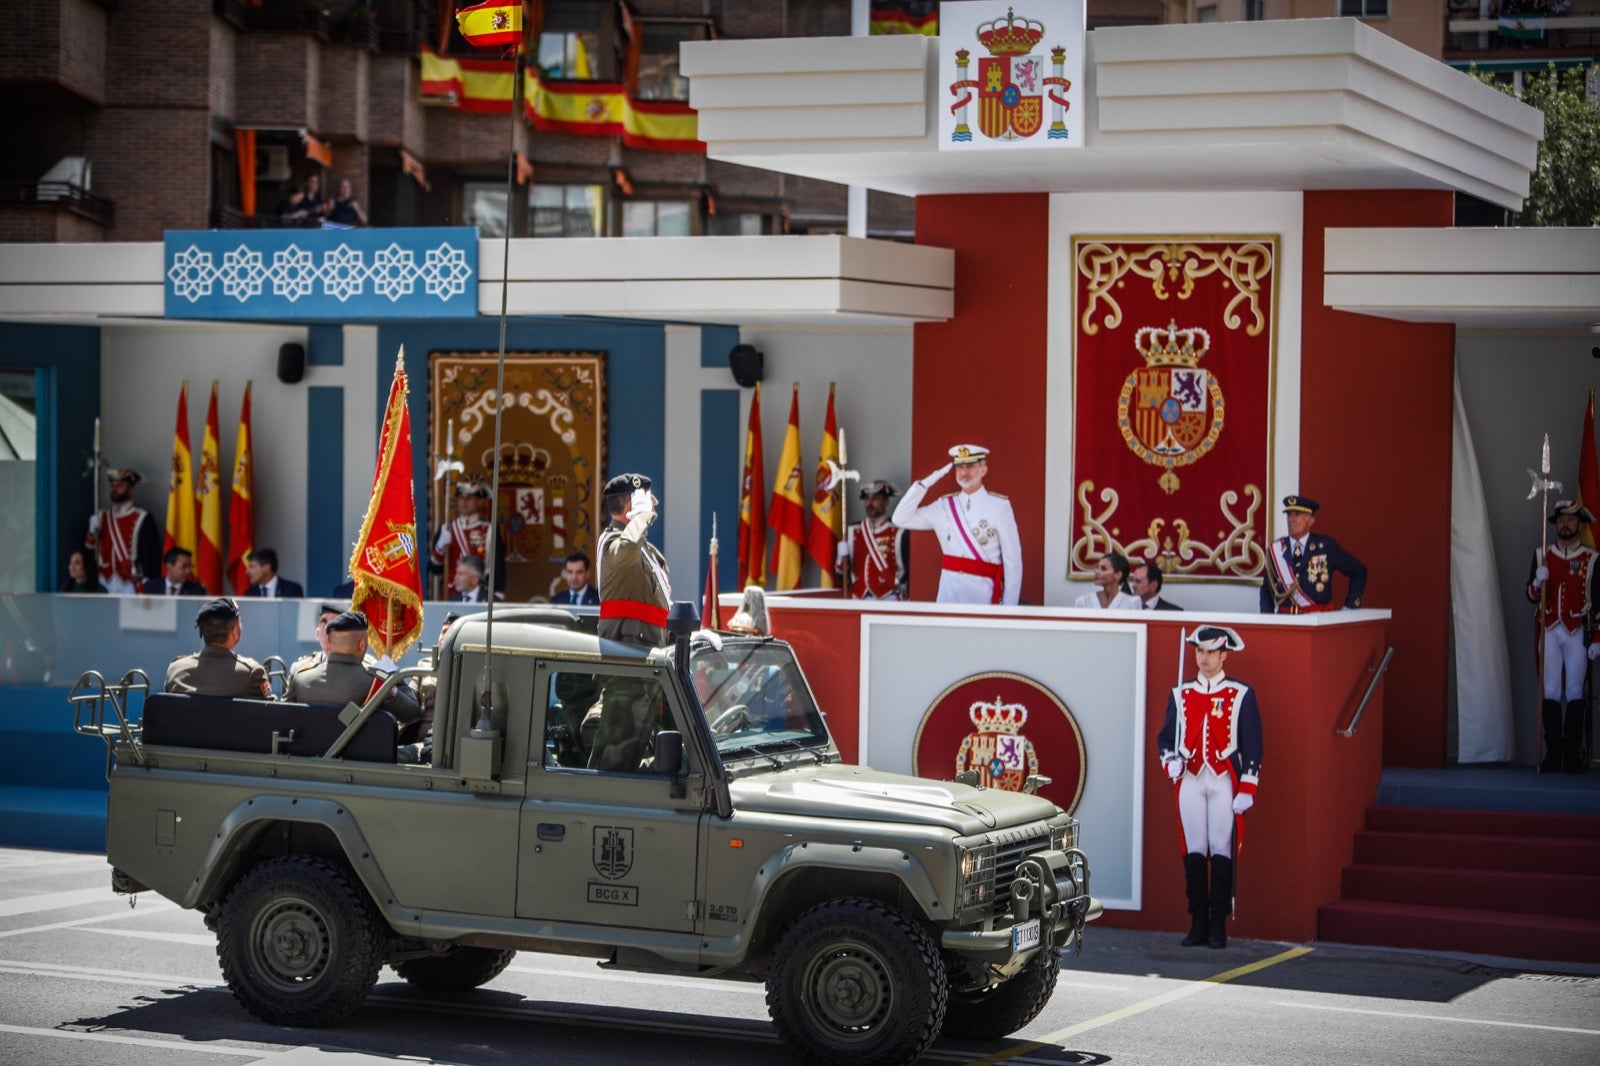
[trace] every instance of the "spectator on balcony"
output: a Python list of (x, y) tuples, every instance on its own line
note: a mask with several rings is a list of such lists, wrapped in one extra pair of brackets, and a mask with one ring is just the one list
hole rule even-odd
[(68, 554), (68, 579), (61, 589), (62, 592), (89, 593), (105, 593), (109, 590), (98, 578), (92, 558), (85, 550), (75, 549)]
[(290, 182), (285, 187), (275, 210), (278, 219), (285, 223), (299, 223), (308, 217), (303, 187)]
[(367, 215), (354, 195), (352, 185), (349, 178), (339, 180), (338, 196), (332, 203), (327, 215), (327, 222), (341, 226), (364, 227), (368, 225)]
[(304, 193), (302, 204), (307, 219), (320, 220), (327, 216), (333, 204), (323, 193), (320, 174), (314, 171), (304, 179)]

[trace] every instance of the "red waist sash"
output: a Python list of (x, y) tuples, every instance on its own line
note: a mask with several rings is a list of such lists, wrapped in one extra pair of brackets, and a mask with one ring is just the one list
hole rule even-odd
[(646, 602), (614, 598), (602, 600), (600, 607), (600, 618), (605, 619), (611, 618), (636, 620), (649, 625), (665, 628), (668, 617), (668, 609)]
[(987, 578), (991, 581), (993, 589), (991, 603), (999, 604), (1002, 598), (1004, 569), (1002, 564), (966, 557), (955, 556), (946, 554), (942, 558), (942, 566), (944, 570)]

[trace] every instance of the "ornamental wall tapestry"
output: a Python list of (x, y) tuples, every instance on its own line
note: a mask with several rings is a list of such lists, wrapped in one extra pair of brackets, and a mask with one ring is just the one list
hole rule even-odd
[[(547, 598), (561, 588), (564, 556), (579, 549), (593, 557), (600, 519), (599, 471), (603, 469), (605, 429), (604, 352), (507, 352), (501, 441), (498, 457), (493, 446), (497, 352), (435, 352), (430, 354), (430, 440), (436, 476), (429, 485), (430, 545), (442, 525), (454, 518), (454, 486), (458, 478), (478, 478), (488, 485), (499, 463), (499, 537), (504, 547), (506, 600), (516, 602)], [(436, 574), (429, 589), (435, 598), (451, 594)]]
[(1074, 462), (1075, 537), (1070, 555), (1069, 577), (1088, 577), (1101, 555), (1117, 550), (1136, 564), (1155, 561), (1168, 577), (1250, 582), (1262, 573), (1269, 522), (1275, 335), (1276, 237), (1201, 238), (1163, 237), (1132, 240), (1082, 238), (1075, 241)]

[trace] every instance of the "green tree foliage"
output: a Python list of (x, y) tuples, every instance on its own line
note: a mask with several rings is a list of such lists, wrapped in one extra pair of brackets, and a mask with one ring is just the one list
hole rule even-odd
[(1502, 91), (1543, 112), (1545, 123), (1529, 194), (1514, 224), (1521, 226), (1600, 226), (1600, 111), (1588, 97), (1585, 80), (1590, 68), (1574, 67), (1559, 71), (1552, 64), (1547, 70), (1525, 74), (1520, 93), (1507, 84), (1490, 82)]

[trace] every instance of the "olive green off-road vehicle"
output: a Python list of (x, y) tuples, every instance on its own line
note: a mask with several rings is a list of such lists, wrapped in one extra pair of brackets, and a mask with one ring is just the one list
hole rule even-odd
[[(464, 990), (492, 980), (520, 949), (590, 956), (613, 968), (765, 981), (770, 1015), (783, 1040), (807, 1061), (863, 1065), (914, 1061), (937, 1036), (998, 1039), (1034, 1019), (1055, 989), (1062, 948), (1080, 944), (1085, 924), (1099, 913), (1074, 818), (1040, 796), (895, 775), (843, 764), (790, 647), (779, 640), (697, 633), (691, 607), (673, 646), (648, 650), (587, 635), (565, 611), (530, 609), (496, 611), (491, 637), (482, 615), (456, 621), (440, 644), (434, 667), (399, 670), (359, 708), (148, 693), (138, 722), (128, 711), (142, 674), (111, 685), (88, 673), (73, 691), (77, 729), (109, 743), (108, 857), (117, 891), (152, 891), (206, 915), (227, 983), (243, 1007), (268, 1023), (315, 1027), (341, 1021), (363, 1002), (385, 963), (414, 986)], [(392, 685), (426, 677), (437, 681), (432, 750), (406, 763), (393, 719), (376, 709)]]

